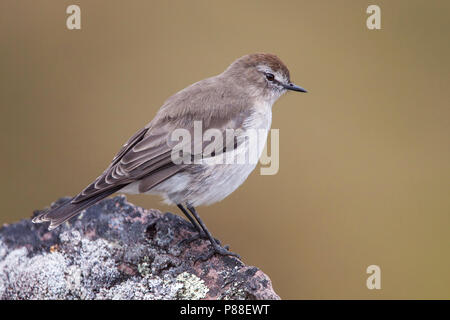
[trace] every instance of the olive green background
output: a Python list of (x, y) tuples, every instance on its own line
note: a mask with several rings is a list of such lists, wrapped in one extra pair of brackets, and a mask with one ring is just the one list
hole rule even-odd
[[(273, 128), (280, 128), (280, 170), (276, 176), (262, 176), (256, 169), (243, 186), (222, 202), (198, 209), (213, 234), (241, 255), (245, 263), (259, 267), (270, 276), (276, 291), (284, 298), (298, 299), (347, 298), (377, 299), (382, 298), (450, 298), (450, 107), (450, 40), (450, 1), (61, 1), (20, 1), (2, 0), (0, 4), (0, 71), (2, 208), (0, 224), (29, 217), (34, 209), (43, 208), (61, 196), (76, 194), (103, 171), (123, 143), (136, 131), (151, 120), (166, 98), (193, 82), (220, 73), (236, 58), (255, 51), (276, 53), (290, 68), (292, 81), (310, 90), (308, 94), (290, 93), (280, 99), (273, 108)], [(77, 3), (81, 7), (82, 29), (71, 31), (66, 28), (66, 6)], [(371, 3), (381, 6), (382, 30), (371, 31), (366, 28), (366, 9)], [(147, 196), (129, 196), (129, 200), (141, 206), (179, 213), (178, 208), (162, 206), (158, 198)], [(381, 290), (367, 290), (366, 285), (366, 267), (373, 264), (381, 266)]]

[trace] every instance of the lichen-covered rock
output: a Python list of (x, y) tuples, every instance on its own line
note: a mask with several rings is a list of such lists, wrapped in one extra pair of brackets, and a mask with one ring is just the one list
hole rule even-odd
[(24, 220), (0, 228), (0, 299), (279, 299), (278, 295), (273, 291), (270, 280), (263, 272), (254, 267), (245, 266), (241, 261), (234, 257), (213, 255), (208, 261), (195, 260), (209, 249), (207, 240), (197, 240), (188, 244), (178, 244), (181, 240), (194, 235), (195, 231), (187, 221), (171, 213), (163, 214), (156, 210), (146, 210), (128, 203), (123, 195), (101, 202), (88, 209), (76, 218), (54, 230), (48, 231), (45, 224), (32, 224), (30, 220)]

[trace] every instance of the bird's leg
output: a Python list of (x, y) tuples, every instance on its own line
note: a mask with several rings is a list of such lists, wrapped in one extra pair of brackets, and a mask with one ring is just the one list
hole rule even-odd
[(183, 213), (188, 219), (190, 222), (195, 228), (199, 233), (202, 233), (203, 231), (199, 225), (197, 223), (191, 216), (187, 210), (180, 204), (177, 204), (177, 206)]
[(228, 250), (230, 246), (226, 245), (223, 248), (220, 243), (221, 242), (216, 241), (216, 239), (212, 237), (211, 233), (209, 231), (206, 227), (206, 226), (201, 219), (199, 215), (196, 211), (194, 207), (187, 204), (186, 206), (187, 208), (194, 217), (207, 236), (213, 248), (213, 251), (209, 254), (205, 256), (200, 257), (200, 259), (204, 261), (207, 260), (216, 253), (223, 255), (227, 255), (234, 256), (239, 258), (241, 257), (237, 254)]
[[(198, 232), (197, 234), (189, 238), (181, 240), (179, 243), (179, 245), (192, 242), (199, 239), (210, 239), (207, 235), (190, 214), (181, 204), (177, 204), (177, 206), (183, 213)], [(220, 240), (215, 239), (219, 244), (220, 244)]]

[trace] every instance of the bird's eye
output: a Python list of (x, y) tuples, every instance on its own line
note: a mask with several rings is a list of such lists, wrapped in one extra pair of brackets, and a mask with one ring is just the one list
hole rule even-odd
[(270, 81), (274, 81), (275, 78), (273, 74), (269, 73), (265, 73), (266, 79)]

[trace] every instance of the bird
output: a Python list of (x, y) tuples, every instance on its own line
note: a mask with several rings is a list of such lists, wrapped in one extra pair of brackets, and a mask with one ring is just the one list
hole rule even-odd
[[(201, 238), (209, 240), (212, 250), (206, 257), (216, 254), (234, 256), (240, 256), (229, 250), (229, 246), (222, 246), (219, 240), (213, 237), (195, 209), (199, 206), (212, 204), (224, 199), (238, 188), (256, 167), (255, 161), (232, 162), (240, 156), (248, 157), (253, 152), (260, 157), (271, 126), (272, 118), (272, 106), (286, 91), (307, 92), (305, 89), (291, 82), (290, 73), (286, 65), (276, 55), (268, 53), (253, 53), (241, 57), (233, 62), (220, 74), (199, 81), (174, 94), (165, 101), (153, 119), (143, 128), (135, 133), (121, 148), (105, 171), (78, 194), (56, 207), (45, 210), (32, 219), (34, 223), (50, 222), (49, 231), (72, 218), (99, 201), (115, 193), (160, 195), (166, 204), (177, 206), (197, 231), (193, 239)], [(216, 133), (214, 142), (192, 139), (192, 135), (197, 128)], [(246, 138), (251, 130), (256, 130), (261, 134), (263, 142), (254, 147)], [(191, 139), (173, 139), (176, 130), (183, 130)], [(234, 136), (230, 139), (226, 139), (228, 132), (233, 132)], [(223, 159), (232, 159), (225, 163)]]

